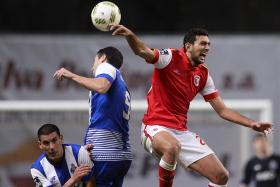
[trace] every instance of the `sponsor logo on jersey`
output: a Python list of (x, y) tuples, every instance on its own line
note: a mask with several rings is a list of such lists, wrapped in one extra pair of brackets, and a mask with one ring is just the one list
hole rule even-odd
[(37, 177), (36, 177), (33, 179), (37, 187), (43, 187), (43, 185), (39, 178)]
[(200, 80), (200, 76), (196, 75), (194, 77), (194, 84), (197, 88), (199, 86)]
[(168, 55), (169, 53), (167, 49), (162, 49), (160, 52), (161, 55)]
[(56, 177), (57, 176), (53, 176), (50, 180), (50, 181), (52, 184), (55, 183)]
[(264, 172), (260, 172), (256, 174), (256, 180), (259, 181), (263, 181), (274, 180), (276, 176), (276, 174), (274, 172), (270, 171), (262, 171)]

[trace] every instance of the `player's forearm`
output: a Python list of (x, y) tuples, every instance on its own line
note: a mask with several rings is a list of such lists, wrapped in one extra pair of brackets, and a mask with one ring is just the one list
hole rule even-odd
[(108, 88), (105, 83), (101, 80), (89, 78), (80, 76), (75, 74), (71, 79), (75, 82), (87, 89), (91, 91), (97, 92), (100, 93), (106, 93), (108, 90)]
[(129, 45), (133, 51), (136, 55), (140, 55), (142, 51), (143, 52), (145, 50), (146, 46), (134, 33), (132, 33), (128, 35), (127, 34), (126, 39)]
[(153, 54), (152, 50), (147, 46), (133, 33), (129, 34), (131, 35), (126, 36), (126, 39), (130, 47), (136, 55), (137, 55), (145, 59), (145, 60), (152, 61), (154, 57)]
[(72, 176), (63, 186), (64, 187), (74, 187), (75, 183), (76, 183), (74, 179), (73, 178)]
[(227, 108), (222, 111), (221, 111), (219, 115), (220, 115), (220, 117), (224, 119), (243, 126), (250, 128), (252, 128), (252, 123), (255, 123), (255, 121), (244, 116), (239, 113), (232, 110), (228, 108)]

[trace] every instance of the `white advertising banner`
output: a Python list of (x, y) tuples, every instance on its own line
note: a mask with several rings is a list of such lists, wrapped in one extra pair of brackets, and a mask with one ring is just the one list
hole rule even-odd
[[(0, 35), (0, 98), (9, 100), (14, 99), (26, 100), (63, 99), (84, 99), (87, 94), (85, 90), (68, 81), (56, 82), (51, 78), (55, 70), (63, 66), (79, 74), (91, 76), (90, 70), (93, 58), (99, 49), (108, 46), (115, 46), (124, 54), (124, 64), (122, 70), (124, 76), (132, 93), (133, 99), (140, 99), (144, 98), (149, 87), (150, 76), (153, 69), (151, 65), (145, 64), (143, 60), (133, 54), (132, 50), (128, 46), (124, 38), (117, 36), (114, 37), (109, 34), (108, 35), (92, 36), (58, 36), (4, 35)], [(211, 49), (206, 64), (209, 68), (217, 88), (222, 92), (222, 96), (229, 98), (267, 98), (276, 99), (276, 93), (279, 87), (280, 81), (280, 64), (278, 55), (280, 51), (280, 37), (276, 36), (214, 36), (210, 37), (211, 43)], [(143, 36), (141, 37), (151, 48), (181, 48), (182, 36), (162, 36)]]

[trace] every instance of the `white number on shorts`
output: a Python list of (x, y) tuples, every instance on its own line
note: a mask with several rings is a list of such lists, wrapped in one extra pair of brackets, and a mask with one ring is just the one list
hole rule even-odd
[(127, 111), (126, 108), (123, 112), (123, 117), (127, 120), (131, 119), (130, 118), (131, 108), (131, 99), (130, 95), (128, 91), (126, 91), (125, 94), (125, 104), (127, 108)]

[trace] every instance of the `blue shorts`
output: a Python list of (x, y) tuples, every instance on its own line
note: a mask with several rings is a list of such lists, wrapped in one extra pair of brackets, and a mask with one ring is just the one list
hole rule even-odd
[(122, 187), (123, 182), (124, 178), (128, 171), (130, 167), (132, 161), (130, 160), (126, 160), (124, 161), (94, 161), (94, 171), (96, 178), (96, 186), (99, 187)]

